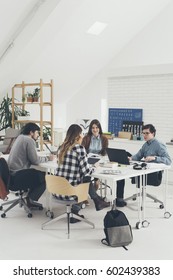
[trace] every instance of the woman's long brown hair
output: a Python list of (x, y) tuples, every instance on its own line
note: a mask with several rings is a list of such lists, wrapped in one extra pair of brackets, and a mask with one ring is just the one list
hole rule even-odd
[(67, 151), (72, 149), (75, 144), (77, 144), (80, 138), (80, 134), (82, 133), (82, 129), (79, 125), (75, 124), (73, 124), (68, 128), (67, 133), (65, 139), (62, 145), (61, 144), (60, 151), (58, 157), (58, 164), (61, 164), (63, 162), (64, 158), (64, 157), (67, 153)]

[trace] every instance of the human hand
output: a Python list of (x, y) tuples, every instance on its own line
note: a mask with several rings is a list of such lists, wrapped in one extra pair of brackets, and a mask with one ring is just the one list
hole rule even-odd
[(154, 156), (147, 156), (144, 160), (147, 162), (153, 161), (157, 158)]
[(95, 167), (97, 167), (95, 168), (99, 167), (99, 161), (95, 163), (94, 166)]
[(48, 160), (51, 161), (55, 160), (56, 159), (56, 155), (52, 154), (51, 153), (48, 157)]

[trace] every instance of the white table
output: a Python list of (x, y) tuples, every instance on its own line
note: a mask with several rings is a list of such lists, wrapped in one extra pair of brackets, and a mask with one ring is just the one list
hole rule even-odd
[[(98, 167), (94, 174), (92, 176), (99, 179), (103, 181), (105, 181), (105, 185), (108, 179), (110, 183), (112, 191), (112, 204), (116, 196), (116, 192), (117, 182), (119, 180), (126, 179), (139, 176), (140, 177), (140, 182), (142, 182), (142, 177), (146, 178), (148, 174), (160, 171), (165, 171), (166, 179), (165, 183), (164, 208), (165, 212), (164, 213), (164, 217), (168, 219), (171, 215), (170, 213), (166, 211), (166, 204), (167, 184), (168, 178), (167, 171), (170, 167), (163, 164), (155, 164), (150, 163), (146, 165), (149, 167), (146, 169), (138, 170), (134, 170), (132, 165), (126, 166), (117, 167), (117, 169), (122, 173), (114, 175), (107, 174), (103, 174), (103, 170), (110, 170), (110, 168), (102, 167)], [(144, 183), (142, 187), (140, 184), (140, 188), (138, 188), (139, 192), (138, 203), (138, 216), (139, 220), (136, 224), (136, 228), (147, 227), (149, 224), (147, 220), (145, 220), (145, 190), (146, 186)]]

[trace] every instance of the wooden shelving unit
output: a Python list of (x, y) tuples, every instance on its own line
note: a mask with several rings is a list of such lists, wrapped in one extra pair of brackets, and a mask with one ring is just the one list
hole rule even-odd
[[(25, 124), (29, 122), (33, 122), (38, 124), (40, 127), (40, 149), (43, 150), (43, 144), (44, 142), (49, 143), (53, 146), (53, 80), (50, 81), (50, 83), (44, 83), (41, 78), (39, 83), (25, 83), (23, 80), (21, 84), (15, 84), (12, 88), (12, 126), (13, 128), (18, 127), (18, 128)], [(30, 117), (26, 118), (26, 120), (16, 120), (15, 117), (15, 108), (18, 107), (23, 110), (26, 110), (30, 112), (31, 107), (32, 107), (35, 106), (34, 109), (34, 113), (31, 113)], [(38, 102), (27, 102), (26, 100), (26, 96), (28, 92), (33, 90), (33, 89), (37, 87), (41, 88), (40, 89), (40, 96)], [(43, 140), (43, 130), (45, 126), (51, 129), (51, 135), (49, 141), (47, 141)], [(48, 108), (48, 112), (43, 112), (46, 107)]]

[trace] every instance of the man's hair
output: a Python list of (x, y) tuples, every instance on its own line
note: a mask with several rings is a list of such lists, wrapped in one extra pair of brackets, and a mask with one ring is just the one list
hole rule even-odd
[(40, 128), (37, 124), (33, 123), (27, 123), (21, 130), (21, 134), (25, 135), (29, 135), (32, 130), (33, 134), (36, 130), (39, 131), (40, 131)]
[(153, 135), (155, 136), (156, 135), (156, 131), (155, 127), (151, 124), (146, 124), (148, 125), (144, 125), (142, 128), (142, 130), (147, 129), (149, 129), (150, 132), (155, 134)]

